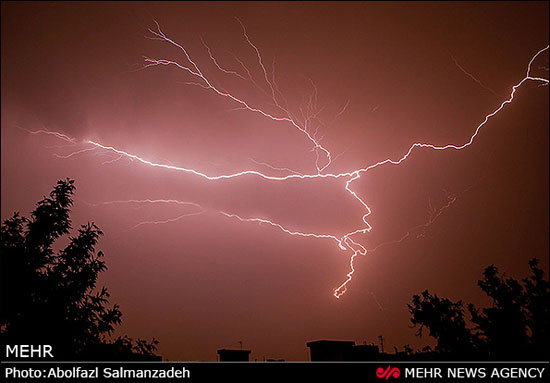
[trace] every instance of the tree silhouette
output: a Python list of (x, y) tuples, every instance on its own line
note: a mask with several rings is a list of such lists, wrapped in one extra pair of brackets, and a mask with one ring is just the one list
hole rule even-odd
[(426, 290), (422, 294), (413, 296), (412, 303), (408, 305), (413, 325), (420, 327), (416, 335), (421, 335), (425, 326), (429, 331), (429, 335), (437, 339), (436, 352), (449, 355), (455, 358), (483, 358), (503, 360), (526, 359), (538, 360), (549, 357), (550, 333), (550, 282), (544, 278), (544, 272), (539, 266), (538, 259), (531, 259), (529, 263), (532, 275), (519, 281), (499, 274), (497, 267), (490, 265), (483, 271), (483, 279), (478, 281), (478, 285), (492, 300), (492, 306), (480, 310), (472, 304), (468, 305), (472, 326), (468, 327), (465, 318), (464, 306), (461, 301), (455, 302), (431, 294)]
[(446, 298), (439, 298), (436, 294), (432, 295), (426, 290), (419, 295), (414, 295), (412, 301), (408, 306), (411, 316), (411, 322), (418, 327), (417, 335), (422, 336), (424, 327), (429, 330), (429, 335), (437, 339), (436, 352), (452, 355), (453, 357), (458, 358), (463, 355), (467, 355), (476, 351), (476, 346), (480, 340), (467, 328), (464, 316), (464, 308), (461, 301), (453, 302)]
[(68, 236), (68, 244), (56, 253), (53, 248), (56, 241), (68, 234), (71, 228), (70, 211), (75, 188), (73, 179), (59, 180), (50, 194), (39, 201), (29, 220), (16, 212), (0, 226), (0, 302), (2, 309), (0, 313), (0, 338), (4, 344), (49, 344), (53, 346), (54, 356), (59, 359), (135, 359), (141, 355), (153, 355), (158, 343), (155, 339), (150, 343), (138, 338), (136, 345), (129, 337), (120, 337), (111, 342), (110, 338), (115, 326), (121, 323), (122, 314), (117, 304), (108, 307), (109, 293), (105, 287), (96, 290), (97, 276), (107, 268), (101, 251), (96, 252), (95, 247), (102, 232), (94, 223), (87, 223), (79, 228), (76, 236)]

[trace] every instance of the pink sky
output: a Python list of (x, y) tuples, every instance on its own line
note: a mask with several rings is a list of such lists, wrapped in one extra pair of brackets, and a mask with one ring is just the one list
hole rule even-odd
[[(253, 170), (280, 177), (289, 173), (264, 167), (260, 162), (306, 174), (317, 174), (311, 140), (289, 123), (270, 120), (208, 90), (186, 83), (198, 80), (174, 66), (143, 68), (143, 56), (186, 62), (182, 52), (168, 43), (144, 38), (157, 20), (166, 35), (185, 46), (213, 84), (267, 113), (280, 116), (254, 49), (246, 41), (236, 17), (244, 23), (271, 80), (273, 64), (276, 84), (296, 118), (317, 116), (307, 126), (336, 158), (326, 171), (335, 174), (356, 170), (388, 158), (399, 160), (414, 142), (463, 145), (487, 115), (497, 109), (524, 76), (530, 58), (548, 44), (548, 3), (239, 3), (2, 3), (1, 212), (3, 220), (17, 210), (26, 215), (60, 178), (76, 179), (73, 227), (93, 220), (105, 233), (99, 244), (109, 268), (101, 278), (124, 313), (120, 334), (160, 339), (159, 353), (171, 360), (216, 360), (216, 349), (242, 346), (252, 350), (252, 359), (307, 360), (306, 340), (335, 339), (375, 342), (383, 334), (387, 350), (407, 344), (420, 348), (430, 340), (415, 338), (406, 305), (414, 294), (426, 289), (454, 300), (488, 304), (476, 284), (484, 267), (494, 264), (511, 276), (522, 277), (528, 272), (527, 259), (537, 256), (548, 269), (548, 87), (530, 80), (517, 90), (514, 100), (485, 125), (471, 146), (461, 151), (418, 149), (399, 166), (383, 166), (362, 175), (351, 187), (373, 212), (367, 219), (373, 231), (352, 238), (368, 249), (402, 238), (410, 229), (424, 224), (452, 199), (457, 198), (424, 232), (417, 229), (401, 243), (388, 245), (355, 260), (356, 271), (345, 295), (335, 300), (333, 292), (349, 271), (350, 252), (341, 251), (333, 240), (291, 236), (272, 226), (225, 217), (220, 211), (271, 220), (293, 231), (325, 233), (341, 236), (362, 226), (363, 206), (344, 189), (347, 178), (270, 181), (253, 175), (214, 181), (169, 169), (155, 168), (99, 148), (61, 159), (77, 150), (92, 148), (87, 139), (131, 153), (152, 162), (193, 169), (212, 176)], [(256, 83), (216, 70), (201, 37), (223, 67), (248, 76), (235, 57), (245, 64)], [(146, 199), (187, 201), (203, 206), (204, 214), (181, 217), (201, 210), (194, 205), (105, 202)], [(48, 134), (33, 135), (17, 127), (33, 131), (46, 128), (76, 138), (76, 147)], [(547, 50), (532, 63), (533, 75), (548, 78)]]

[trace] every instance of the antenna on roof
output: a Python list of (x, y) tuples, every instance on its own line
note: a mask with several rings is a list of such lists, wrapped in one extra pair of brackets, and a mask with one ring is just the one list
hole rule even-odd
[(384, 353), (384, 339), (382, 335), (379, 335), (378, 337), (380, 341), (381, 349), (382, 353)]

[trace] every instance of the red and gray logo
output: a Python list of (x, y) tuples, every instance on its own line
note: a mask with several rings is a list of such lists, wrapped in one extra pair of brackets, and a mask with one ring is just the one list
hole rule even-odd
[(400, 371), (398, 367), (394, 367), (392, 368), (389, 364), (388, 367), (385, 369), (382, 367), (377, 368), (376, 372), (376, 376), (379, 378), (384, 378), (387, 380), (390, 378), (398, 378), (400, 375)]

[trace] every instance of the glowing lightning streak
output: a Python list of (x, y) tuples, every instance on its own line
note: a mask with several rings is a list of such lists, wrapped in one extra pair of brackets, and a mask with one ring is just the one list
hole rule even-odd
[(443, 150), (450, 149), (461, 150), (471, 145), (481, 129), (488, 121), (492, 117), (501, 111), (505, 105), (509, 104), (513, 101), (516, 90), (525, 82), (529, 80), (538, 81), (548, 84), (549, 80), (542, 78), (530, 76), (530, 67), (538, 55), (544, 51), (549, 49), (549, 46), (546, 47), (537, 52), (537, 54), (530, 60), (526, 76), (522, 80), (512, 87), (511, 93), (508, 99), (502, 102), (496, 110), (485, 116), (484, 120), (479, 124), (467, 142), (459, 146), (452, 144), (441, 146), (437, 146), (432, 144), (422, 143), (414, 143), (409, 149), (404, 156), (403, 156), (398, 160), (387, 159), (374, 164), (362, 169), (355, 171), (358, 173), (363, 173), (382, 165), (388, 164), (398, 165), (408, 158), (414, 149), (418, 147), (429, 148), (436, 150)]
[[(417, 239), (425, 236), (428, 229), (438, 218), (438, 217), (442, 215), (444, 211), (450, 208), (457, 200), (459, 196), (453, 196), (449, 195), (448, 198), (447, 203), (441, 207), (437, 209), (430, 205), (430, 213), (427, 222), (416, 226), (410, 229), (399, 239), (385, 242), (379, 244), (375, 247), (366, 251), (371, 254), (381, 248), (386, 246), (398, 244), (404, 242), (407, 238), (411, 237), (416, 230), (421, 229), (420, 233), (416, 235)], [(461, 194), (465, 193), (471, 188), (469, 188), (464, 191)]]
[(73, 152), (67, 155), (62, 155), (54, 154), (54, 156), (60, 158), (64, 159), (69, 158), (76, 155), (86, 152), (91, 151), (98, 149), (98, 147), (91, 147), (93, 148), (88, 148)]
[(188, 205), (197, 207), (203, 209), (199, 204), (193, 202), (189, 202), (181, 201), (173, 199), (154, 199), (156, 200), (148, 199), (144, 199), (140, 200), (136, 199), (130, 199), (128, 200), (118, 200), (105, 202), (95, 203), (87, 203), (88, 205), (93, 206), (100, 206), (118, 204), (127, 204), (134, 203), (139, 204), (146, 203), (153, 204), (157, 203), (176, 204), (184, 206), (188, 206)]
[(192, 206), (196, 207), (200, 209), (200, 211), (191, 213), (187, 213), (174, 218), (164, 220), (154, 221), (146, 221), (140, 222), (126, 231), (129, 231), (141, 226), (149, 224), (156, 224), (154, 225), (172, 223), (180, 220), (186, 217), (188, 217), (202, 214), (206, 212), (204, 208), (198, 204), (193, 202), (189, 202), (172, 199), (154, 199), (156, 200), (148, 199), (130, 199), (128, 200), (119, 200), (97, 203), (91, 203), (83, 201), (85, 203), (91, 206), (102, 206), (118, 204), (145, 204), (143, 203), (152, 204), (162, 203), (167, 204), (175, 204), (183, 206)]
[(243, 30), (243, 34), (247, 41), (250, 46), (252, 46), (256, 53), (260, 67), (261, 67), (264, 75), (265, 80), (269, 86), (270, 88), (273, 100), (278, 107), (280, 107), (280, 106), (276, 99), (275, 95), (275, 91), (273, 85), (268, 78), (267, 72), (265, 67), (263, 64), (261, 55), (259, 50), (251, 41), (248, 35), (245, 27), (243, 23), (239, 19), (235, 17), (236, 21), (237, 20), (241, 26)]
[(235, 173), (215, 176), (211, 176), (193, 169), (157, 163), (144, 159), (137, 155), (117, 149), (115, 147), (103, 145), (97, 142), (90, 140), (85, 140), (84, 143), (90, 144), (109, 151), (124, 155), (124, 156), (138, 161), (149, 166), (184, 172), (196, 175), (211, 181), (229, 179), (246, 175), (255, 175), (269, 180), (278, 181), (282, 181), (294, 178), (310, 179), (319, 178), (339, 178), (352, 175), (354, 173), (328, 174), (307, 174), (301, 175), (297, 174), (293, 174), (285, 176), (270, 176), (254, 170), (247, 170)]
[(138, 227), (145, 225), (152, 224), (156, 225), (163, 224), (172, 223), (180, 220), (186, 217), (194, 216), (203, 214), (204, 212), (205, 211), (201, 211), (199, 212), (189, 213), (181, 215), (175, 218), (159, 221), (148, 221), (140, 222), (131, 228), (126, 231), (129, 231), (135, 229)]
[[(363, 173), (386, 164), (399, 165), (409, 157), (415, 148), (429, 148), (433, 150), (445, 150), (450, 149), (461, 150), (471, 145), (484, 125), (507, 105), (513, 101), (516, 90), (528, 80), (541, 82), (546, 86), (549, 81), (543, 78), (530, 76), (531, 65), (538, 56), (550, 47), (546, 46), (535, 54), (529, 62), (525, 77), (515, 85), (512, 88), (509, 98), (501, 103), (496, 110), (485, 116), (482, 122), (478, 125), (468, 141), (461, 145), (450, 144), (442, 146), (424, 143), (413, 143), (406, 153), (398, 160), (387, 159), (363, 168), (350, 172), (335, 174), (322, 174), (321, 169), (317, 166), (317, 174), (292, 174), (281, 177), (270, 176), (257, 171), (247, 170), (227, 175), (210, 176), (195, 170), (169, 165), (154, 163), (133, 154), (89, 140), (83, 141), (96, 147), (111, 151), (150, 166), (186, 172), (211, 180), (220, 180), (249, 175), (255, 175), (272, 181), (283, 181), (296, 178), (303, 179), (326, 178), (348, 178), (345, 184), (345, 188), (349, 194), (363, 206), (366, 211), (362, 218), (365, 226), (350, 232), (341, 237), (329, 234), (307, 233), (289, 230), (280, 224), (261, 218), (244, 218), (237, 215), (224, 212), (219, 212), (227, 217), (234, 218), (244, 222), (256, 222), (271, 225), (290, 235), (323, 239), (329, 239), (336, 242), (340, 249), (353, 251), (349, 264), (350, 269), (344, 282), (334, 290), (334, 296), (339, 299), (347, 290), (347, 285), (352, 279), (355, 271), (354, 262), (357, 255), (367, 255), (367, 249), (355, 241), (351, 237), (357, 234), (364, 234), (371, 231), (372, 227), (367, 223), (367, 217), (371, 214), (371, 210), (368, 206), (351, 188), (351, 183), (360, 178)], [(183, 47), (169, 39), (159, 29), (158, 33), (150, 31), (161, 40), (167, 41), (183, 50), (189, 60), (197, 70), (195, 71), (172, 61), (145, 59), (153, 65), (175, 65), (202, 79), (207, 85), (207, 87), (222, 96), (231, 98), (248, 110), (257, 112), (268, 118), (278, 121), (285, 121), (290, 123), (306, 134), (308, 138), (326, 153), (329, 162), (325, 167), (330, 164), (331, 154), (325, 149), (303, 128), (297, 125), (293, 119), (275, 117), (258, 109), (253, 108), (243, 101), (229, 94), (220, 91), (209, 83), (189, 56)], [(67, 141), (74, 142), (74, 140), (60, 133), (42, 130), (30, 133), (35, 134), (40, 133), (51, 134)], [(181, 216), (171, 220), (140, 223), (134, 227), (149, 223), (166, 223), (181, 219), (185, 216), (201, 214), (201, 212)], [(455, 200), (451, 199), (445, 208), (451, 205)], [(435, 216), (435, 220), (440, 213)]]
[(320, 239), (330, 239), (336, 241), (338, 245), (342, 250), (346, 250), (346, 247), (342, 245), (342, 240), (337, 237), (333, 235), (327, 234), (305, 233), (304, 232), (292, 231), (286, 228), (279, 224), (266, 219), (258, 218), (243, 218), (235, 214), (231, 214), (221, 211), (219, 212), (229, 218), (235, 218), (243, 222), (255, 222), (267, 224), (277, 228), (286, 233), (292, 235), (297, 236), (308, 237), (312, 237)]
[[(155, 22), (157, 27), (157, 31), (149, 30), (157, 39), (167, 42), (180, 49), (194, 69), (171, 60), (147, 58), (144, 59), (147, 63), (144, 68), (161, 65), (173, 65), (189, 73), (194, 76), (199, 78), (206, 84), (206, 88), (210, 89), (220, 96), (231, 99), (239, 104), (243, 107), (252, 112), (258, 113), (274, 121), (287, 122), (294, 126), (295, 128), (304, 133), (309, 140), (314, 144), (314, 148), (323, 151), (327, 158), (327, 163), (321, 168), (317, 165), (317, 172), (320, 173), (331, 163), (331, 153), (325, 148), (303, 127), (298, 124), (294, 119), (287, 117), (277, 117), (263, 110), (251, 106), (245, 101), (237, 97), (230, 93), (225, 92), (214, 86), (202, 72), (196, 63), (192, 59), (186, 49), (181, 45), (166, 36), (161, 30), (159, 24)], [(260, 58), (259, 52), (247, 37), (247, 41), (254, 47)], [(265, 68), (261, 62), (261, 57), (260, 60), (261, 65), (265, 74)], [(267, 73), (266, 78), (273, 91), (271, 83), (267, 78)]]
[(33, 131), (17, 126), (15, 127), (21, 130), (23, 130), (33, 135), (40, 134), (44, 134), (53, 135), (58, 138), (71, 143), (74, 144), (76, 143), (76, 140), (62, 133), (43, 129)]
[[(407, 159), (416, 147), (429, 148), (436, 150), (443, 150), (450, 149), (461, 150), (471, 145), (482, 127), (487, 123), (490, 118), (494, 116), (503, 109), (505, 105), (509, 104), (513, 101), (516, 90), (526, 81), (530, 80), (543, 82), (544, 84), (548, 84), (549, 80), (542, 78), (530, 76), (531, 66), (535, 59), (543, 52), (549, 49), (548, 45), (535, 54), (529, 62), (525, 77), (513, 87), (508, 99), (502, 102), (500, 106), (493, 112), (485, 116), (484, 120), (479, 124), (470, 138), (465, 144), (459, 146), (451, 144), (443, 146), (437, 146), (432, 144), (418, 143), (414, 143), (403, 157), (396, 161), (389, 159), (379, 162), (366, 168), (357, 170), (355, 176), (346, 182), (346, 190), (367, 209), (367, 214), (363, 215), (363, 220), (367, 226), (366, 229), (359, 230), (346, 234), (343, 238), (349, 238), (349, 236), (359, 233), (363, 233), (372, 230), (366, 219), (371, 212), (369, 208), (350, 188), (350, 183), (360, 178), (360, 173), (366, 172), (379, 166), (386, 164), (398, 165)], [(350, 270), (345, 281), (335, 290), (334, 295), (337, 299), (346, 292), (346, 285), (352, 280), (352, 276), (355, 271), (353, 261), (358, 254), (365, 255), (349, 246), (355, 253), (351, 256), (350, 263)]]
[(466, 75), (479, 85), (486, 90), (490, 92), (497, 97), (502, 97), (498, 94), (492, 89), (485, 85), (473, 75), (461, 66), (455, 58), (455, 57), (451, 55), (451, 57), (456, 66)]
[(122, 154), (120, 155), (116, 158), (111, 160), (104, 161), (102, 164), (102, 165), (109, 164), (116, 162), (117, 162), (124, 157), (123, 156)]
[(244, 77), (237, 72), (235, 71), (225, 69), (221, 67), (214, 56), (213, 56), (210, 48), (202, 38), (201, 37), (201, 41), (204, 46), (207, 50), (210, 58), (211, 60), (217, 68), (219, 70), (224, 73), (234, 75), (244, 80), (245, 80), (245, 77)]
[(273, 170), (280, 171), (285, 171), (294, 174), (303, 176), (303, 173), (298, 172), (293, 170), (289, 168), (283, 167), (276, 167), (271, 165), (267, 163), (257, 161), (251, 158), (249, 158), (251, 161), (259, 165), (261, 165), (269, 168)]

